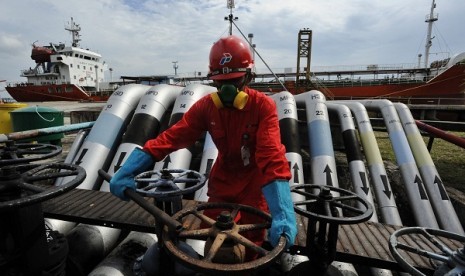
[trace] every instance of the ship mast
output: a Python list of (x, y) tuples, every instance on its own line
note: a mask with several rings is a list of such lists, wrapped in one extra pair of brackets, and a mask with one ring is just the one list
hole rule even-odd
[(234, 17), (232, 13), (232, 9), (235, 8), (234, 0), (227, 0), (227, 7), (230, 11), (230, 14), (226, 17), (224, 17), (225, 22), (226, 20), (229, 21), (229, 35), (232, 35), (232, 31), (233, 21), (239, 20), (238, 19), (238, 17)]
[(81, 41), (79, 32), (81, 29), (81, 27), (73, 21), (73, 17), (71, 17), (71, 21), (69, 25), (70, 26), (65, 27), (65, 30), (67, 30), (71, 32), (72, 36), (72, 46), (75, 47), (79, 47), (79, 41)]
[(435, 1), (436, 0), (433, 0), (432, 3), (431, 7), (430, 14), (426, 15), (426, 19), (425, 20), (428, 24), (428, 28), (426, 41), (425, 48), (425, 60), (424, 64), (425, 68), (429, 68), (428, 62), (429, 56), (429, 52), (432, 45), (432, 39), (435, 37), (431, 37), (432, 31), (433, 22), (438, 20), (438, 15), (433, 13), (436, 6)]

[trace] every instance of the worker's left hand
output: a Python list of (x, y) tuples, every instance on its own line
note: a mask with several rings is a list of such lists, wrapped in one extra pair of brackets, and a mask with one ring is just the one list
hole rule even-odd
[(272, 218), (272, 223), (271, 227), (268, 231), (268, 238), (272, 246), (276, 246), (278, 243), (281, 236), (284, 235), (287, 241), (286, 249), (293, 245), (297, 232), (297, 225), (288, 181), (282, 180), (274, 180), (262, 188), (262, 191), (268, 204)]

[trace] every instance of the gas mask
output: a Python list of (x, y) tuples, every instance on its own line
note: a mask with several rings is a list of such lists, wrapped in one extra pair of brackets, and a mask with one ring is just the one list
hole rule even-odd
[(219, 91), (211, 94), (212, 99), (216, 107), (219, 108), (227, 107), (229, 108), (233, 107), (237, 109), (242, 110), (245, 106), (247, 102), (248, 98), (248, 94), (243, 91), (240, 91), (235, 85), (231, 84), (223, 84), (219, 89)]

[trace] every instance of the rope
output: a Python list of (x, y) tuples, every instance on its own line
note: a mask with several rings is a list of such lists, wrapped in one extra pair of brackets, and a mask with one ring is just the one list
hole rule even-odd
[(38, 111), (38, 107), (36, 104), (36, 111), (37, 115), (45, 121), (49, 122), (53, 122), (55, 119), (55, 117), (52, 118), (54, 119), (49, 120), (43, 117)]

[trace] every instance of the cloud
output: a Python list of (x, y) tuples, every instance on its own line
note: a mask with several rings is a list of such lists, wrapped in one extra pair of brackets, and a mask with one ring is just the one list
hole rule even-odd
[[(100, 53), (113, 70), (113, 79), (123, 75), (174, 74), (173, 61), (178, 61), (178, 74), (206, 73), (208, 66), (208, 54), (212, 43), (229, 32), (229, 23), (223, 19), (229, 14), (225, 1), (201, 0), (181, 0), (177, 1), (157, 0), (103, 0), (99, 1), (83, 0), (56, 1), (52, 0), (8, 1), (2, 5), (0, 20), (0, 47), (3, 65), (0, 69), (0, 78), (12, 81), (20, 80), (19, 71), (34, 65), (30, 57), (30, 44), (37, 40), (42, 44), (62, 42), (69, 44), (72, 37), (63, 29), (72, 16), (81, 27), (81, 46)], [(333, 65), (360, 64), (416, 63), (418, 53), (423, 53), (426, 33), (425, 15), (429, 12), (431, 2), (422, 0), (374, 0), (370, 1), (362, 0), (286, 0), (235, 0), (236, 6), (232, 13), (240, 19), (234, 22), (233, 33), (237, 35), (254, 33), (253, 42), (264, 62), (256, 56), (257, 70), (267, 71), (265, 63), (275, 70), (296, 66), (298, 33), (301, 28), (312, 29), (312, 67)], [(461, 30), (465, 0), (450, 0), (437, 3), (438, 20), (433, 43), (435, 49), (431, 52), (464, 51), (465, 39)]]
[(21, 41), (20, 37), (17, 35), (5, 33), (0, 33), (0, 55), (5, 56), (3, 57), (10, 56), (16, 56), (23, 53), (22, 49), (24, 45)]

